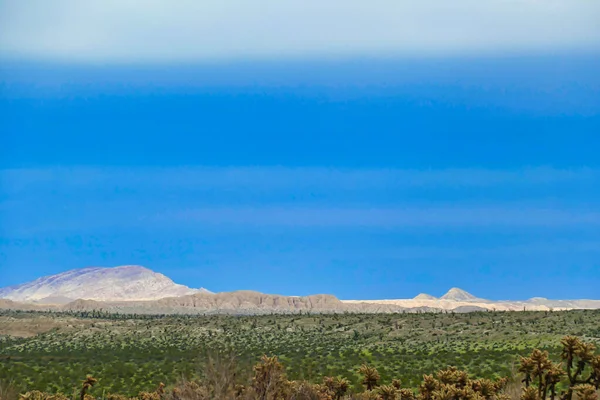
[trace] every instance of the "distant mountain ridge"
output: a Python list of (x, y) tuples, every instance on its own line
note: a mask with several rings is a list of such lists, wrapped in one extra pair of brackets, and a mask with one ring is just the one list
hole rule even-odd
[(251, 314), (311, 312), (319, 313), (332, 312), (384, 313), (401, 312), (467, 312), (493, 310), (503, 311), (585, 309), (600, 309), (600, 300), (550, 300), (538, 297), (523, 301), (493, 301), (479, 298), (459, 288), (452, 288), (439, 298), (423, 293), (411, 299), (371, 300), (341, 300), (332, 295), (322, 294), (307, 296), (286, 296), (247, 291), (212, 293), (205, 289), (194, 289), (175, 283), (166, 276), (141, 266), (128, 265), (110, 268), (95, 267), (72, 270), (59, 274), (40, 278), (28, 283), (0, 289), (0, 309), (45, 310), (65, 311), (70, 310), (99, 310), (124, 313), (170, 314), (195, 314), (218, 313)]
[(378, 304), (399, 307), (410, 310), (419, 309), (423, 309), (443, 311), (465, 312), (478, 311), (521, 311), (525, 310), (532, 311), (566, 310), (573, 309), (600, 309), (600, 300), (550, 300), (545, 298), (537, 297), (522, 301), (504, 300), (496, 301), (479, 298), (459, 288), (454, 287), (439, 298), (423, 293), (411, 299), (367, 300), (347, 300), (346, 303), (357, 304), (355, 303)]
[(91, 267), (67, 271), (59, 274), (43, 277), (27, 283), (0, 289), (0, 298), (21, 302), (32, 302), (44, 304), (64, 304), (79, 299), (102, 301), (114, 301), (127, 300), (131, 301), (148, 300), (154, 300), (167, 297), (177, 297), (206, 291), (206, 289), (191, 289), (186, 286), (177, 284), (164, 275), (141, 266), (133, 265), (127, 265), (110, 268), (102, 267)]
[(437, 300), (437, 298), (431, 295), (425, 293), (421, 293), (413, 298), (415, 299), (413, 300)]
[(473, 301), (478, 300), (478, 298), (467, 292), (459, 288), (453, 287), (447, 293), (440, 297), (440, 299), (444, 300), (461, 301)]

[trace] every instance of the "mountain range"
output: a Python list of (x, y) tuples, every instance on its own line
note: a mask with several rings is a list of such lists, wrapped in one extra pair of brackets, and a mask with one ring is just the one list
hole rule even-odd
[(175, 283), (164, 275), (140, 266), (129, 265), (110, 268), (96, 267), (77, 269), (50, 276), (43, 277), (27, 283), (0, 289), (0, 308), (8, 309), (69, 311), (101, 310), (125, 313), (198, 314), (217, 313), (255, 314), (270, 313), (321, 312), (362, 312), (373, 313), (442, 311), (463, 312), (492, 310), (505, 311), (536, 310), (600, 309), (600, 300), (550, 300), (540, 297), (522, 301), (493, 301), (479, 298), (459, 288), (453, 288), (439, 298), (423, 293), (411, 299), (371, 300), (341, 300), (332, 295), (322, 294), (307, 296), (286, 296), (247, 291), (213, 293), (203, 288), (195, 289)]
[(164, 275), (140, 266), (128, 265), (111, 268), (94, 267), (71, 270), (55, 275), (43, 277), (27, 283), (0, 289), (0, 297), (15, 301), (45, 304), (67, 303), (79, 299), (86, 299), (100, 301), (128, 301), (155, 300), (166, 297), (177, 297), (202, 292), (207, 292), (206, 289), (193, 289), (175, 283)]

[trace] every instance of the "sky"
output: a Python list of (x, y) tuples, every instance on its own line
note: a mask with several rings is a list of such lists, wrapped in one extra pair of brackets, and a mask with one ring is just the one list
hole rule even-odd
[(329, 293), (344, 299), (408, 298), (423, 292), (438, 296), (455, 286), (489, 299), (524, 299), (532, 297), (600, 299), (600, 76), (600, 2), (579, 0), (401, 1), (218, 1), (52, 1), (0, 1), (0, 286), (19, 284), (42, 276), (88, 266), (142, 265), (189, 286), (218, 291), (249, 290), (290, 295)]

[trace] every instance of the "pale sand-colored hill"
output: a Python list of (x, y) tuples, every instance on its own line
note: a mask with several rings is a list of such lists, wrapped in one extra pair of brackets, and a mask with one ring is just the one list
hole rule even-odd
[(438, 299), (432, 296), (422, 294), (412, 299), (368, 300), (345, 300), (344, 303), (351, 304), (374, 304), (391, 305), (409, 309), (413, 309), (421, 307), (450, 311), (465, 310), (486, 310), (509, 311), (521, 311), (525, 310), (532, 311), (566, 310), (571, 309), (600, 309), (600, 300), (550, 300), (543, 298), (534, 298), (522, 301), (512, 301), (508, 300), (498, 301), (493, 301), (479, 298), (459, 288), (452, 288), (444, 295)]
[(393, 305), (379, 304), (347, 304), (331, 295), (293, 296), (287, 296), (267, 294), (251, 291), (237, 291), (212, 294), (208, 293), (201, 293), (179, 297), (168, 298), (152, 301), (118, 302), (99, 302), (88, 300), (78, 300), (60, 307), (61, 310), (83, 311), (88, 310), (100, 310), (125, 313), (154, 313), (177, 314), (209, 314), (213, 313), (246, 314), (295, 313), (303, 312), (320, 313), (351, 312), (363, 312), (376, 313), (403, 312), (404, 308)]
[(30, 303), (16, 302), (11, 300), (5, 299), (0, 299), (0, 310), (4, 309), (7, 310), (42, 310), (47, 308), (45, 307), (41, 307), (35, 304)]
[(537, 310), (564, 309), (560, 308), (551, 307), (541, 304), (531, 304), (524, 302), (492, 302), (486, 301), (482, 302), (472, 301), (459, 301), (439, 299), (434, 300), (424, 299), (396, 299), (394, 300), (345, 300), (344, 303), (351, 304), (377, 304), (392, 305), (409, 309), (423, 307), (441, 310), (450, 311), (454, 310), (460, 307), (475, 307), (479, 310), (514, 311), (531, 310)]
[(437, 298), (431, 295), (425, 293), (421, 293), (415, 297), (414, 296), (414, 300), (437, 300)]

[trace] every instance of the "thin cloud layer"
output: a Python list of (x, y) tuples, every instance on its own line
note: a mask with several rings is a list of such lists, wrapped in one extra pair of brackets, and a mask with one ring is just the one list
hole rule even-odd
[(385, 168), (352, 169), (313, 167), (216, 167), (189, 166), (185, 167), (138, 168), (112, 167), (99, 168), (95, 167), (0, 169), (0, 195), (13, 196), (28, 194), (39, 195), (41, 190), (57, 194), (75, 191), (81, 194), (102, 189), (134, 188), (137, 194), (149, 192), (156, 196), (163, 192), (181, 191), (189, 193), (221, 192), (238, 196), (253, 193), (266, 194), (270, 193), (287, 194), (298, 199), (302, 193), (310, 192), (314, 195), (341, 193), (347, 200), (350, 193), (380, 194), (384, 190), (388, 197), (395, 193), (413, 193), (424, 190), (431, 196), (434, 190), (462, 189), (484, 193), (506, 194), (519, 188), (518, 197), (522, 199), (529, 191), (548, 189), (553, 193), (559, 189), (563, 197), (574, 190), (578, 192), (587, 188), (600, 187), (600, 170), (592, 168), (559, 169), (547, 167), (527, 168), (509, 170), (475, 168), (426, 170)]
[(595, 51), (600, 48), (600, 3), (595, 1), (575, 0), (538, 1), (534, 0), (461, 0), (449, 1), (431, 0), (409, 1), (376, 0), (367, 2), (355, 0), (309, 1), (245, 0), (167, 1), (99, 0), (81, 1), (77, 0), (33, 1), (5, 0), (0, 2), (0, 57), (9, 58), (88, 63), (159, 62), (173, 63), (241, 59), (272, 59), (314, 57), (372, 56), (376, 57), (514, 53), (518, 52)]
[(482, 207), (470, 207), (461, 205), (436, 208), (399, 208), (395, 209), (375, 208), (354, 209), (330, 208), (211, 208), (181, 211), (152, 216), (142, 219), (149, 222), (166, 221), (182, 221), (189, 224), (201, 224), (223, 226), (262, 227), (266, 226), (337, 228), (453, 228), (468, 227), (491, 228), (508, 227), (513, 228), (542, 227), (547, 228), (596, 226), (600, 225), (600, 213), (587, 211), (516, 207), (512, 206)]
[(600, 195), (600, 172), (596, 169), (570, 169), (536, 168), (509, 170), (471, 169), (423, 170), (380, 169), (351, 169), (256, 167), (206, 168), (198, 167), (147, 168), (77, 168), (24, 169), (0, 170), (0, 218), (5, 221), (4, 231), (11, 237), (25, 232), (53, 230), (78, 232), (103, 228), (119, 229), (145, 226), (166, 229), (184, 230), (201, 227), (257, 229), (264, 227), (335, 229), (391, 228), (395, 229), (436, 228), (528, 229), (533, 228), (567, 229), (597, 227), (600, 223), (600, 212), (597, 201)]

